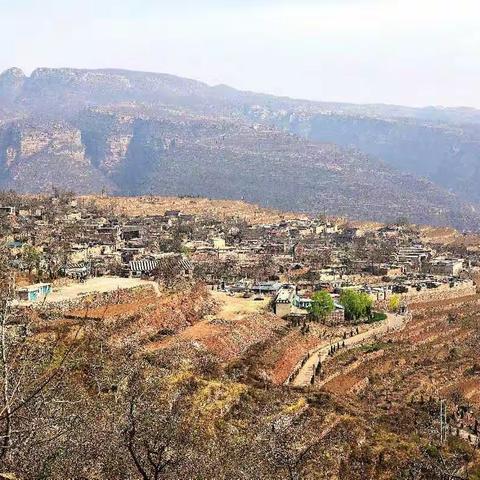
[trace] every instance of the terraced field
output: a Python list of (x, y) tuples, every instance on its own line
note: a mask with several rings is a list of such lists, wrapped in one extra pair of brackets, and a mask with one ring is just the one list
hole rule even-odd
[[(391, 333), (380, 341), (338, 354), (329, 362), (325, 364), (312, 389), (319, 389), (327, 391), (335, 396), (345, 396), (355, 403), (360, 411), (366, 412), (375, 421), (381, 421), (386, 413), (399, 424), (408, 423), (408, 418), (416, 418), (422, 410), (428, 407), (438, 414), (440, 398), (446, 400), (451, 432), (456, 432), (456, 428), (464, 430), (472, 443), (479, 442), (477, 427), (480, 416), (480, 369), (479, 365), (480, 319), (480, 300), (478, 296), (451, 301), (417, 304), (413, 309), (413, 318), (402, 331)], [(432, 430), (432, 439), (437, 434)], [(460, 419), (459, 412), (465, 410)]]

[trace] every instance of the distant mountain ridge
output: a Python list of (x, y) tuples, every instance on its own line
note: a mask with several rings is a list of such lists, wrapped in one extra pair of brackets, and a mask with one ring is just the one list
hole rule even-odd
[(225, 86), (211, 87), (204, 83), (171, 75), (117, 70), (37, 69), (28, 77), (14, 67), (0, 74), (0, 186), (21, 191), (43, 191), (55, 185), (85, 193), (98, 192), (103, 189), (120, 194), (200, 195), (215, 198), (245, 199), (271, 207), (310, 212), (327, 212), (356, 218), (388, 221), (404, 215), (417, 222), (477, 229), (480, 225), (480, 195), (476, 188), (480, 153), (480, 112), (473, 109), (424, 109), (379, 105), (356, 105), (307, 101), (241, 91)]

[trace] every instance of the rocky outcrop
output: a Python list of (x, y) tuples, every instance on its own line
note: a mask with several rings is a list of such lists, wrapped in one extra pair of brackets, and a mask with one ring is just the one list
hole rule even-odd
[(27, 78), (21, 69), (17, 68), (10, 68), (2, 73), (0, 76), (0, 102), (5, 102), (6, 104), (10, 104), (14, 102), (22, 91), (24, 85)]
[(121, 168), (126, 159), (128, 150), (133, 136), (133, 125), (135, 117), (131, 115), (119, 114), (97, 110), (88, 110), (81, 113), (77, 122), (81, 130), (82, 140), (85, 146), (87, 155), (90, 159), (93, 165), (109, 175), (113, 175), (117, 169)]
[(385, 161), (397, 169), (423, 176), (456, 193), (468, 201), (480, 203), (480, 190), (478, 186), (480, 179), (480, 125), (447, 125), (409, 119), (382, 119), (334, 115), (329, 115), (317, 115), (291, 124), (295, 131), (315, 141), (335, 143), (342, 146), (355, 148)]
[(80, 130), (65, 122), (30, 123), (16, 122), (4, 126), (0, 132), (0, 162), (2, 174), (2, 180), (1, 185), (5, 188), (11, 188), (21, 192), (38, 192), (47, 190), (54, 186), (72, 189), (78, 191), (87, 191), (94, 192), (104, 188), (113, 191), (113, 184), (96, 172), (90, 161), (86, 156)]
[(20, 122), (6, 125), (3, 129), (2, 140), (0, 147), (0, 157), (3, 161), (4, 166), (8, 168), (12, 167), (18, 161), (43, 153), (51, 155), (67, 155), (75, 162), (86, 162), (84, 148), (81, 138), (81, 132), (77, 129), (66, 123), (61, 122), (57, 123), (35, 124), (31, 124)]

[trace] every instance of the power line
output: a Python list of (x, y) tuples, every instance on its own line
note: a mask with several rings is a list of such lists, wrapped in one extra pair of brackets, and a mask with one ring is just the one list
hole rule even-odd
[(448, 428), (447, 421), (447, 409), (446, 400), (441, 398), (440, 403), (440, 443), (443, 444), (446, 442), (447, 438), (447, 432)]

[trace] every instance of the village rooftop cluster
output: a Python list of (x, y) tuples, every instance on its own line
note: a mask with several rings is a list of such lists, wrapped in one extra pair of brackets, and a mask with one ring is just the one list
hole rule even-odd
[(403, 221), (381, 226), (362, 227), (320, 216), (285, 220), (274, 223), (251, 224), (241, 218), (220, 219), (208, 214), (194, 215), (168, 209), (156, 215), (133, 217), (100, 209), (93, 199), (76, 198), (72, 193), (59, 193), (46, 197), (25, 197), (5, 193), (0, 211), (3, 236), (3, 253), (16, 274), (16, 296), (18, 301), (34, 305), (72, 284), (85, 285), (84, 290), (88, 291), (89, 280), (103, 278), (112, 289), (138, 284), (121, 282), (121, 278), (156, 281), (163, 289), (200, 280), (213, 288), (246, 298), (261, 299), (271, 297), (271, 310), (285, 318), (300, 319), (309, 313), (314, 291), (328, 291), (334, 301), (335, 309), (327, 320), (331, 323), (345, 322), (343, 307), (339, 302), (339, 294), (347, 288), (367, 293), (379, 310), (387, 310), (391, 296), (399, 297), (394, 308), (403, 309), (408, 300), (466, 294), (476, 289), (469, 273), (479, 264), (477, 257), (468, 253), (462, 258), (444, 247), (436, 249), (422, 240), (419, 229)]

